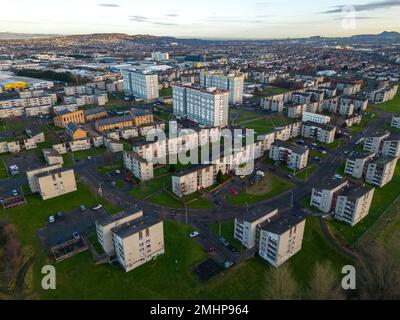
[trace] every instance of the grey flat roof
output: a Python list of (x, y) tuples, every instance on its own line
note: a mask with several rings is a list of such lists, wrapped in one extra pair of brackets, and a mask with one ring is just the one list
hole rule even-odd
[(261, 226), (261, 229), (279, 235), (284, 233), (305, 220), (306, 219), (304, 215), (299, 213), (298, 213), (288, 212), (290, 213), (278, 214), (272, 217), (269, 221), (265, 221)]
[(131, 108), (131, 110), (130, 111), (132, 116), (143, 116), (152, 115), (152, 111), (151, 113), (150, 111), (136, 108)]
[(105, 226), (115, 222), (131, 215), (133, 215), (141, 211), (136, 208), (129, 208), (116, 214), (107, 216), (101, 219), (97, 220), (97, 224), (102, 225), (100, 226)]
[(347, 197), (353, 199), (358, 199), (360, 198), (374, 189), (373, 187), (369, 186), (359, 186), (361, 187), (349, 188), (348, 188), (342, 192), (339, 196), (342, 196)]
[(163, 221), (161, 219), (151, 216), (144, 216), (140, 218), (133, 220), (122, 225), (112, 229), (113, 232), (118, 236), (123, 239), (154, 225), (158, 224), (159, 223)]
[(97, 107), (95, 108), (84, 110), (84, 113), (86, 116), (95, 114), (104, 112), (106, 111), (104, 107)]
[(239, 218), (239, 220), (241, 220), (249, 222), (253, 222), (258, 220), (262, 218), (276, 210), (276, 208), (269, 207), (265, 206), (263, 211), (262, 212), (252, 211), (246, 212), (243, 216), (243, 218)]
[(347, 158), (347, 159), (351, 160), (355, 161), (353, 160), (361, 159), (365, 159), (375, 154), (370, 152), (365, 151), (361, 152), (353, 151)]
[(331, 125), (326, 124), (322, 124), (310, 121), (307, 121), (303, 123), (303, 125), (308, 126), (321, 128), (323, 130), (327, 131), (331, 131), (335, 129), (335, 127)]
[(66, 172), (71, 171), (73, 171), (73, 169), (63, 168), (58, 168), (60, 169), (47, 170), (49, 171), (42, 172), (35, 175), (36, 178), (39, 178), (47, 176), (54, 174)]
[(280, 140), (275, 140), (273, 144), (272, 145), (274, 146), (283, 147), (291, 150), (296, 153), (301, 154), (302, 154), (308, 151), (308, 148), (305, 147), (300, 145), (294, 144), (291, 143), (286, 141)]
[(333, 178), (329, 180), (324, 182), (320, 182), (315, 188), (315, 189), (330, 190), (335, 189), (345, 183), (349, 180), (345, 178), (341, 179), (335, 179)]
[(103, 119), (96, 121), (96, 125), (107, 125), (119, 123), (124, 122), (132, 121), (132, 120), (130, 116), (118, 116), (120, 117), (115, 117), (104, 119)]

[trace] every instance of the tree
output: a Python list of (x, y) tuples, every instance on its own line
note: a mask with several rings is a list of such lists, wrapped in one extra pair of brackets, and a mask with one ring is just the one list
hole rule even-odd
[(345, 295), (341, 289), (341, 281), (337, 277), (330, 263), (317, 263), (314, 268), (308, 292), (307, 293), (307, 298), (314, 300), (341, 300), (345, 299)]
[(272, 273), (269, 275), (269, 279), (267, 279), (267, 287), (265, 297), (266, 299), (275, 300), (288, 300), (299, 299), (300, 295), (299, 290), (300, 290), (299, 286), (297, 282), (294, 278), (290, 269), (287, 263), (277, 268), (273, 269)]
[(217, 180), (218, 184), (222, 184), (224, 181), (224, 176), (222, 172), (223, 171), (219, 171), (217, 175)]
[(392, 248), (389, 250), (380, 245), (371, 246), (366, 248), (365, 252), (363, 252), (362, 262), (359, 266), (358, 270), (358, 288), (360, 299), (387, 300), (391, 300), (400, 299), (400, 266), (392, 251), (398, 252), (399, 243), (397, 243), (392, 245), (398, 248)]

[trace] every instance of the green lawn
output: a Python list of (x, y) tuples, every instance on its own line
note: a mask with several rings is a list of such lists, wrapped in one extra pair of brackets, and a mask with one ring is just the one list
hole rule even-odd
[(353, 227), (347, 225), (338, 221), (331, 221), (330, 223), (340, 238), (352, 245), (370, 228), (371, 228), (384, 211), (389, 207), (399, 194), (400, 172), (400, 163), (398, 163), (393, 180), (389, 184), (382, 188), (376, 188), (375, 191), (373, 201), (368, 216), (355, 226)]
[(168, 87), (170, 88), (164, 88), (159, 91), (159, 96), (162, 97), (171, 97), (173, 95), (173, 91), (172, 87)]
[(297, 172), (295, 176), (296, 176), (297, 179), (303, 180), (307, 180), (314, 172), (318, 167), (316, 165), (312, 164), (305, 168), (300, 171)]
[(244, 121), (250, 120), (262, 117), (262, 115), (257, 113), (246, 110), (242, 108), (237, 108), (239, 109), (230, 109), (229, 114), (229, 118), (230, 120), (234, 120), (240, 123)]
[(285, 93), (287, 90), (283, 88), (272, 86), (268, 86), (265, 90), (264, 88), (262, 95), (265, 96), (272, 96), (280, 94)]
[(230, 220), (228, 221), (220, 223), (222, 224), (217, 223), (213, 223), (209, 225), (210, 230), (218, 237), (222, 237), (224, 238), (240, 252), (241, 252), (245, 249), (241, 243), (237, 240), (234, 237), (234, 228), (235, 224), (234, 220)]
[(130, 195), (137, 199), (143, 199), (152, 194), (162, 190), (165, 188), (170, 188), (171, 184), (171, 177), (172, 176), (168, 175), (161, 178), (156, 178), (149, 181), (145, 181), (140, 183), (139, 184), (134, 186), (134, 188), (130, 191)]
[(165, 191), (162, 192), (155, 195), (149, 199), (150, 202), (156, 204), (169, 208), (183, 208), (184, 206), (182, 202), (177, 199), (167, 192)]
[(215, 208), (214, 204), (209, 201), (208, 200), (204, 198), (200, 198), (192, 203), (188, 204), (188, 208), (191, 209), (213, 209)]
[(284, 126), (290, 124), (294, 122), (294, 120), (286, 117), (280, 116), (276, 116), (274, 117), (264, 117), (264, 119), (259, 119), (242, 124), (243, 127), (250, 129), (254, 129), (255, 133), (260, 135), (273, 132), (276, 127), (279, 127)]
[(393, 113), (400, 113), (400, 89), (399, 91), (393, 100), (381, 104), (377, 104), (375, 107), (382, 110), (386, 112)]
[(245, 192), (240, 193), (236, 196), (230, 195), (227, 196), (227, 200), (230, 204), (241, 207), (247, 204), (251, 204), (256, 203), (267, 200), (276, 196), (292, 188), (293, 184), (279, 177), (271, 175), (270, 177), (271, 185), (271, 190), (263, 195), (252, 195)]
[(7, 179), (9, 177), (7, 168), (5, 166), (3, 159), (0, 159), (0, 180), (5, 179)]

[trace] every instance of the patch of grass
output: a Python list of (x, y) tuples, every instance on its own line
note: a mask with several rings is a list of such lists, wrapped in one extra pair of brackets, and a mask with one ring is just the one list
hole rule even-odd
[(1, 158), (0, 161), (0, 180), (6, 179), (9, 178), (8, 172), (7, 168), (6, 168), (3, 160)]
[(393, 100), (380, 104), (374, 106), (383, 111), (390, 113), (400, 113), (400, 91), (399, 91)]
[(263, 195), (252, 195), (245, 192), (240, 193), (236, 196), (230, 195), (227, 196), (227, 200), (230, 204), (241, 207), (247, 204), (251, 204), (256, 203), (267, 200), (287, 191), (293, 187), (293, 184), (281, 178), (272, 175), (268, 175), (266, 179), (270, 179), (271, 184), (270, 187), (270, 191), (269, 191)]
[(287, 90), (283, 88), (272, 86), (268, 86), (267, 88), (263, 90), (262, 95), (263, 96), (272, 96), (281, 94), (286, 92)]
[(156, 204), (169, 208), (183, 208), (184, 206), (182, 202), (177, 199), (167, 192), (165, 191), (162, 192), (155, 195), (149, 199), (150, 202)]
[(168, 175), (161, 178), (156, 178), (149, 181), (144, 181), (134, 186), (134, 187), (129, 193), (135, 198), (141, 200), (151, 195), (152, 194), (162, 190), (165, 188), (169, 188), (171, 185), (171, 177)]
[(234, 237), (234, 232), (235, 222), (234, 220), (230, 220), (220, 223), (215, 223), (209, 224), (209, 227), (212, 232), (218, 237), (222, 237), (224, 238), (240, 252), (241, 252), (245, 249), (241, 243), (236, 239)]
[(213, 209), (215, 208), (214, 204), (209, 201), (208, 200), (204, 198), (201, 198), (187, 205), (189, 209)]
[(159, 96), (162, 97), (171, 97), (173, 95), (173, 91), (172, 87), (168, 87), (170, 88), (164, 88), (159, 91)]
[(314, 172), (317, 168), (317, 166), (313, 164), (305, 168), (300, 171), (297, 172), (295, 176), (296, 176), (297, 179), (304, 180), (308, 179)]
[(374, 194), (372, 204), (368, 216), (366, 217), (354, 227), (349, 226), (343, 223), (334, 220), (330, 222), (331, 226), (336, 230), (336, 232), (343, 240), (353, 246), (359, 238), (364, 235), (367, 230), (372, 227), (377, 220), (383, 213), (393, 202), (399, 194), (400, 172), (400, 163), (398, 163), (394, 176), (392, 180), (389, 184), (382, 188), (376, 188)]

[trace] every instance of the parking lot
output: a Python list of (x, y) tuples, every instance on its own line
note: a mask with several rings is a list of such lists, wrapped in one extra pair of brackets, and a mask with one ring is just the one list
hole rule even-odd
[[(83, 212), (79, 208), (69, 213), (63, 213), (63, 217), (62, 220), (56, 218), (55, 223), (50, 223), (37, 231), (40, 239), (45, 249), (49, 249), (72, 239), (73, 239), (73, 233), (77, 232), (79, 235), (84, 236), (95, 232), (95, 221), (108, 215), (105, 210), (101, 209), (96, 211), (89, 209)], [(56, 211), (53, 215), (57, 216)]]
[(10, 166), (15, 165), (17, 165), (21, 173), (25, 173), (27, 171), (41, 167), (43, 164), (42, 162), (36, 154), (32, 153), (25, 152), (23, 153), (8, 156), (4, 158), (4, 164), (7, 169), (8, 170)]

